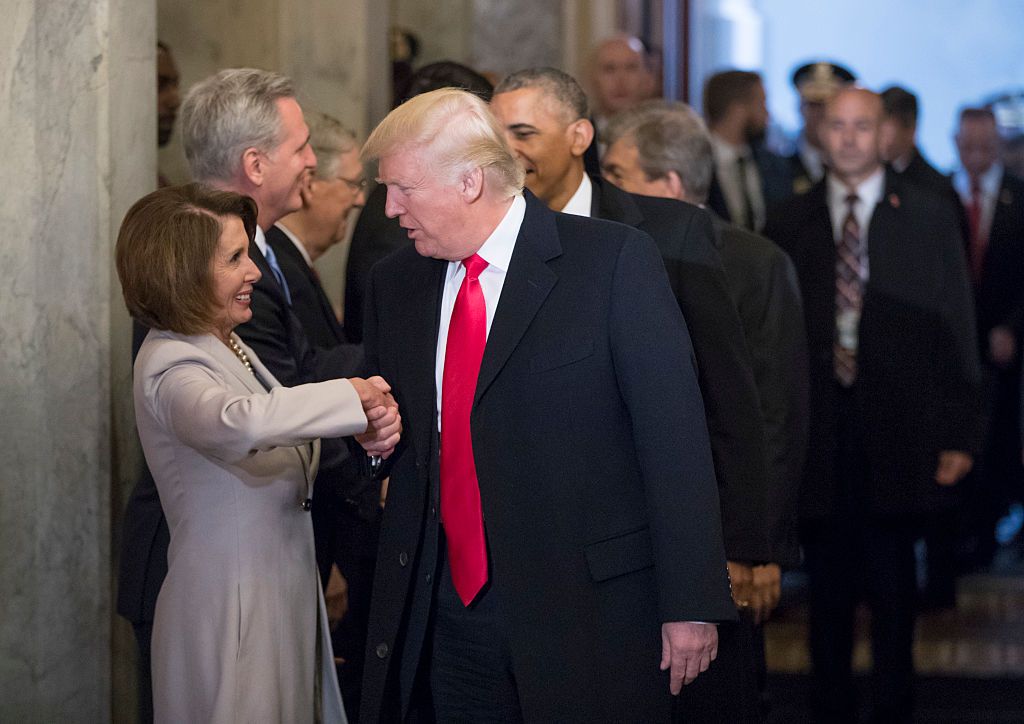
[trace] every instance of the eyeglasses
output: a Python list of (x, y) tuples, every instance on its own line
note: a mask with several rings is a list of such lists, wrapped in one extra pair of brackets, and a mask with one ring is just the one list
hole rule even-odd
[(336, 178), (346, 183), (350, 190), (356, 193), (363, 191), (367, 188), (368, 183), (367, 178), (351, 179), (340, 176)]

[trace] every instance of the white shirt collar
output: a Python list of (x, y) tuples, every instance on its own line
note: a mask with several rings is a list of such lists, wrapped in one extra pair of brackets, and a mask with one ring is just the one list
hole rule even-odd
[[(873, 210), (881, 199), (884, 191), (885, 177), (884, 168), (879, 168), (870, 176), (855, 187), (851, 192), (858, 196), (861, 207)], [(826, 178), (830, 207), (835, 208), (837, 204), (845, 205), (847, 196), (851, 191), (847, 186), (836, 179), (834, 175), (828, 174)]]
[(587, 173), (584, 173), (580, 184), (576, 191), (566, 204), (561, 210), (563, 213), (586, 217), (592, 216), (592, 184)]
[[(525, 216), (526, 202), (522, 194), (517, 194), (513, 199), (512, 204), (501, 221), (476, 253), (486, 261), (490, 267), (496, 267), (503, 272), (507, 272), (519, 231)], [(450, 262), (457, 266), (462, 262)]]
[(281, 222), (278, 222), (274, 225), (291, 241), (301, 254), (308, 266), (312, 268), (313, 264), (309, 253), (299, 238)]
[(267, 249), (267, 243), (264, 231), (258, 224), (256, 227), (254, 241), (262, 254), (266, 257)]

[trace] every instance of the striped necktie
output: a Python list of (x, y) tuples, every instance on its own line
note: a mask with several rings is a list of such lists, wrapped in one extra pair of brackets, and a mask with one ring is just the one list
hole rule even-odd
[(857, 350), (858, 330), (863, 298), (863, 270), (864, 248), (860, 227), (855, 214), (855, 209), (859, 199), (855, 193), (846, 196), (847, 212), (839, 237), (835, 240), (836, 248), (836, 339), (834, 345), (834, 369), (836, 377), (842, 386), (851, 387), (857, 376)]

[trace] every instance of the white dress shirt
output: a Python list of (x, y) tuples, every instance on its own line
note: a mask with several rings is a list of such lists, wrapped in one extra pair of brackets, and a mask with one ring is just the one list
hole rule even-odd
[(254, 241), (261, 253), (266, 257), (267, 253), (267, 243), (265, 234), (261, 227), (257, 225), (255, 230)]
[(580, 184), (576, 191), (560, 212), (564, 213), (591, 218), (592, 212), (592, 196), (593, 190), (592, 183), (588, 175), (584, 173)]
[[(476, 253), (489, 264), (478, 277), (486, 306), (486, 335), (489, 333), (522, 222), (525, 216), (526, 202), (522, 194), (517, 194), (505, 216)], [(435, 380), (438, 428), (440, 431), (443, 375), (449, 326), (456, 298), (466, 274), (465, 265), (460, 261), (450, 261), (447, 268), (441, 307), (441, 312), (436, 352)]]
[[(980, 236), (987, 239), (989, 235), (1004, 171), (1002, 163), (994, 163), (979, 179), (980, 190), (982, 199), (979, 227)], [(972, 203), (971, 187), (969, 174), (961, 167), (953, 174), (953, 184), (966, 210)]]
[(885, 176), (884, 169), (879, 168), (876, 172), (852, 189), (841, 183), (831, 174), (827, 176), (826, 184), (828, 205), (834, 240), (839, 239), (843, 232), (843, 227), (848, 211), (846, 197), (851, 193), (855, 193), (859, 199), (854, 209), (854, 214), (858, 224), (864, 257), (861, 261), (861, 278), (865, 283), (869, 277), (868, 231), (874, 209), (881, 200), (884, 192)]
[[(715, 134), (711, 134), (715, 165), (716, 178), (722, 191), (731, 220), (735, 223), (742, 225), (743, 211), (746, 205), (744, 198), (744, 188), (750, 203), (750, 217), (755, 229), (762, 229), (766, 220), (766, 215), (761, 176), (749, 146), (736, 146), (725, 141)], [(741, 156), (746, 158), (745, 175), (741, 180), (738, 167), (738, 160)]]

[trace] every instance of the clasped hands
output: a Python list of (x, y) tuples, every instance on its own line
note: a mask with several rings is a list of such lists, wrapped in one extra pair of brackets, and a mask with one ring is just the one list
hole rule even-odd
[(382, 459), (387, 459), (393, 452), (399, 441), (402, 430), (401, 419), (397, 403), (391, 394), (391, 387), (382, 377), (376, 376), (367, 379), (353, 378), (349, 380), (358, 395), (368, 422), (365, 433), (354, 435), (356, 439), (369, 455), (378, 456)]

